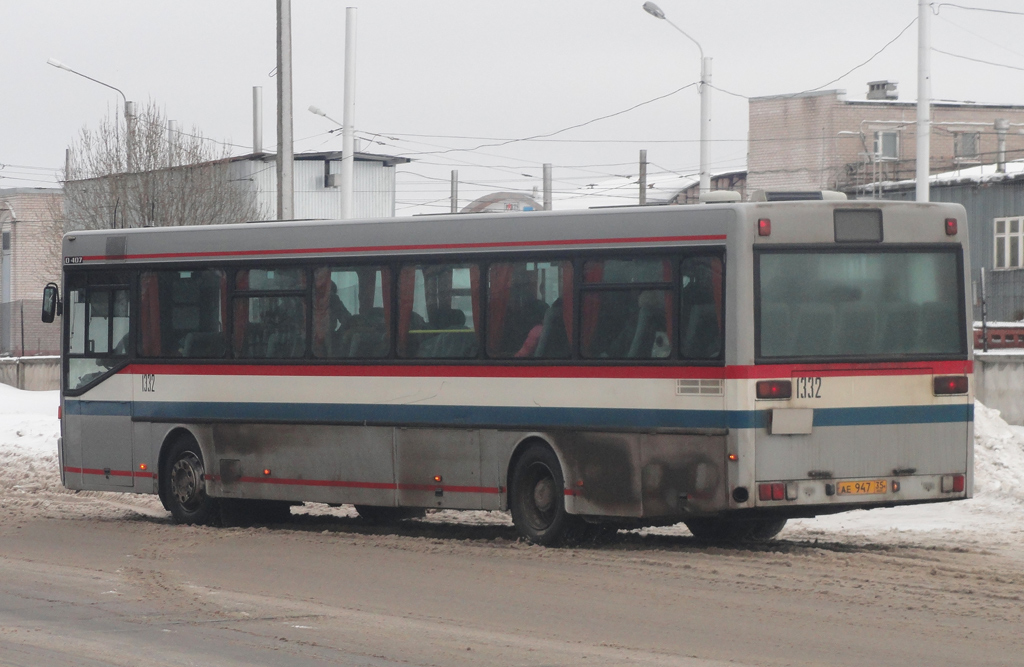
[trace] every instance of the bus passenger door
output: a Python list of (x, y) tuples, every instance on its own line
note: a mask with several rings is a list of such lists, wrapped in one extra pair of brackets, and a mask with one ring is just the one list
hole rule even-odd
[(475, 430), (412, 428), (397, 428), (395, 437), (396, 453), (396, 478), (398, 489), (398, 502), (399, 506), (471, 509), (482, 509), (480, 473), (480, 445), (479, 432)]
[(128, 360), (130, 291), (117, 274), (90, 277), (74, 276), (68, 298), (68, 334), (66, 391), (87, 390), (78, 396), (65, 396), (64, 407), (65, 431), (65, 465), (73, 475), (76, 468), (81, 470), (81, 488), (130, 487), (134, 486), (131, 408), (132, 402), (132, 376), (116, 371)]

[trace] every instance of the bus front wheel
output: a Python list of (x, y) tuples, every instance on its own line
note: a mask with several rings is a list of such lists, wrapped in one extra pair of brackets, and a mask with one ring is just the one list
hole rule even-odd
[(176, 522), (182, 524), (213, 525), (219, 516), (217, 501), (206, 494), (205, 485), (205, 468), (200, 448), (194, 438), (180, 438), (172, 445), (167, 457), (166, 469), (160, 473), (161, 496)]
[(574, 543), (581, 536), (585, 527), (581, 519), (567, 513), (564, 500), (564, 479), (558, 459), (552, 450), (545, 445), (531, 445), (518, 459), (512, 471), (509, 504), (514, 525), (520, 534), (532, 543), (547, 546), (556, 546)]

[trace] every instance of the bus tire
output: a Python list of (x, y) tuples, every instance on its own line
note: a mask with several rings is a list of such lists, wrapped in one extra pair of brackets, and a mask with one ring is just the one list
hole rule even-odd
[(709, 542), (766, 542), (777, 536), (788, 522), (786, 518), (762, 518), (710, 517), (690, 519), (684, 522), (687, 527), (696, 539)]
[(586, 527), (582, 519), (567, 513), (564, 500), (564, 479), (558, 459), (552, 450), (545, 445), (535, 444), (528, 447), (516, 461), (511, 477), (509, 505), (514, 525), (522, 537), (535, 544), (546, 546), (562, 546), (575, 544), (583, 539)]
[(178, 439), (171, 446), (167, 456), (166, 472), (160, 472), (160, 482), (163, 496), (176, 523), (192, 525), (214, 525), (220, 517), (217, 500), (208, 496), (205, 489), (205, 468), (200, 448), (194, 438), (187, 436)]
[(426, 514), (425, 508), (394, 507), (363, 505), (354, 505), (355, 508), (360, 517), (370, 523), (383, 525), (396, 523), (408, 519), (424, 518)]

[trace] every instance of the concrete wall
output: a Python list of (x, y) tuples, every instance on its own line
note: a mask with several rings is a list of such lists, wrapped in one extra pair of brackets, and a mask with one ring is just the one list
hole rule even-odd
[(0, 358), (0, 383), (27, 390), (55, 390), (60, 388), (60, 356), (41, 356), (39, 357), (14, 357)]
[(1009, 424), (1024, 425), (1024, 351), (1009, 354), (1005, 352), (987, 353), (976, 351), (974, 368), (975, 378), (975, 394), (977, 399), (988, 407), (999, 410), (1003, 419)]

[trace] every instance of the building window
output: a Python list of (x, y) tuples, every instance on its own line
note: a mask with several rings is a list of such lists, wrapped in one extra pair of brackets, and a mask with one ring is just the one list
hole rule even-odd
[(897, 160), (899, 157), (899, 131), (876, 131), (874, 141), (874, 150), (875, 158), (879, 160)]
[(1023, 217), (1001, 218), (995, 219), (995, 250), (994, 265), (996, 269), (1011, 269), (1024, 267), (1024, 221)]
[(10, 232), (4, 231), (2, 234), (2, 250), (7, 251), (5, 250), (10, 250)]
[(980, 133), (976, 132), (963, 132), (954, 134), (954, 154), (955, 158), (963, 160), (978, 160), (980, 155)]

